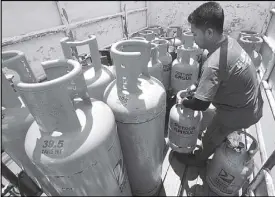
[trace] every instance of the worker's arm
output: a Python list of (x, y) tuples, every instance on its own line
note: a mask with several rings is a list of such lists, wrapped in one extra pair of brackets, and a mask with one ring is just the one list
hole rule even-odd
[(219, 86), (218, 73), (218, 67), (220, 66), (208, 66), (211, 65), (211, 61), (206, 61), (204, 72), (203, 72), (197, 88), (195, 93), (193, 97), (188, 99), (183, 99), (182, 103), (184, 107), (189, 108), (195, 110), (204, 111), (208, 108), (214, 97), (215, 96)]

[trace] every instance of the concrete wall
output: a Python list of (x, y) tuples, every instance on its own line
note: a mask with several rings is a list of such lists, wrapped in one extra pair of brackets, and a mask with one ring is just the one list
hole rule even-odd
[[(260, 32), (267, 27), (269, 21), (270, 10), (275, 2), (269, 1), (216, 1), (220, 3), (224, 10), (225, 14), (225, 29), (231, 36), (236, 37), (241, 30), (252, 30)], [(167, 26), (178, 25), (188, 29), (189, 25), (187, 19), (189, 14), (200, 5), (207, 1), (149, 1), (148, 3), (149, 11), (148, 15), (149, 21), (149, 25), (158, 25)]]
[[(94, 34), (97, 38), (99, 48), (105, 47), (123, 38), (123, 33), (124, 29), (122, 16), (124, 15), (123, 9), (126, 4), (128, 24), (128, 32), (132, 33), (146, 27), (146, 17), (147, 13), (145, 1), (57, 1), (4, 1), (2, 4), (2, 51), (13, 50), (19, 50), (25, 53), (30, 64), (34, 67), (43, 61), (51, 59), (63, 58), (59, 42), (65, 35), (70, 35), (75, 38), (80, 40), (88, 38), (88, 34)], [(87, 47), (79, 48), (80, 52), (88, 52)], [(72, 25), (71, 29), (68, 25)], [(141, 9), (138, 11), (135, 9)]]

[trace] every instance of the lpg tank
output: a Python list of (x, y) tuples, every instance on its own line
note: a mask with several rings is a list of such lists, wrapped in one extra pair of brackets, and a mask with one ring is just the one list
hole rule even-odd
[(195, 149), (200, 129), (200, 124), (202, 117), (202, 112), (200, 111), (195, 111), (191, 109), (186, 108), (179, 104), (178, 104), (183, 98), (188, 96), (188, 94), (186, 90), (182, 90), (177, 93), (176, 98), (176, 104), (171, 108), (170, 112), (168, 129), (168, 133), (169, 145), (171, 148), (173, 150), (180, 153), (190, 153)]
[(125, 40), (113, 44), (111, 48), (111, 53), (116, 69), (117, 77), (106, 89), (104, 95), (104, 100), (111, 108), (114, 112), (118, 128), (119, 136), (124, 156), (130, 183), (133, 195), (138, 196), (150, 196), (157, 193), (161, 185), (161, 174), (162, 170), (164, 130), (166, 103), (166, 94), (163, 86), (159, 80), (149, 75), (147, 66), (150, 56), (151, 45), (148, 41), (136, 40)]
[[(31, 161), (27, 156), (24, 147), (24, 141), (27, 132), (30, 126), (34, 121), (33, 117), (17, 93), (13, 89), (10, 85), (10, 82), (6, 78), (1, 70), (2, 80), (2, 146), (3, 150), (11, 157), (20, 168), (24, 170), (33, 181), (42, 188), (44, 192), (49, 196), (54, 196), (58, 195), (54, 188), (49, 181), (43, 174)], [(31, 68), (27, 62), (25, 55), (19, 51), (6, 51), (2, 53), (2, 69), (7, 68), (11, 71), (17, 73), (13, 79), (14, 85), (18, 79), (18, 73), (21, 81), (32, 83), (39, 80), (39, 76), (37, 75), (35, 76), (31, 74)], [(38, 78), (34, 79), (34, 77), (38, 77)]]
[(258, 36), (254, 35), (256, 36), (240, 36), (239, 42), (240, 44), (250, 57), (256, 69), (258, 69), (262, 61), (262, 57), (261, 55), (256, 49), (260, 47), (258, 46), (261, 46), (263, 42), (263, 39), (259, 36)]
[[(106, 104), (101, 101), (89, 98), (87, 87), (83, 75), (80, 64), (74, 60), (50, 60), (52, 61), (43, 62), (42, 65), (47, 75), (47, 81), (39, 83), (30, 83), (18, 82), (15, 86), (36, 121), (30, 126), (25, 139), (25, 150), (28, 156), (31, 160), (43, 173), (51, 182), (61, 196), (131, 196), (130, 186), (128, 180), (116, 127), (114, 116), (110, 108)], [(69, 95), (75, 95), (71, 98)]]
[(84, 56), (86, 57), (78, 57), (76, 58), (80, 61), (87, 86), (89, 94), (94, 98), (98, 100), (102, 100), (103, 95), (104, 91), (107, 86), (115, 77), (115, 73), (113, 73), (109, 70), (115, 70), (112, 68), (108, 69), (107, 66), (101, 64), (100, 56), (97, 43), (96, 36), (92, 35), (89, 35), (89, 38), (85, 40), (81, 41), (71, 41), (70, 38), (66, 37), (62, 39), (60, 41), (63, 53), (65, 58), (69, 59), (73, 59), (72, 51), (71, 48), (75, 48), (81, 46), (88, 45), (90, 53), (91, 54)]
[(164, 83), (163, 78), (163, 66), (160, 60), (159, 59), (159, 54), (157, 45), (153, 43), (151, 43), (151, 57), (149, 62), (148, 63), (148, 70), (149, 74), (159, 80), (162, 84)]
[(140, 37), (144, 37), (147, 41), (150, 41), (155, 40), (156, 36), (155, 38), (155, 33), (151, 30), (145, 30), (141, 31), (138, 33)]
[(182, 45), (182, 28), (179, 26), (170, 26), (169, 28), (168, 26), (167, 33), (167, 37), (173, 37), (175, 38), (170, 40), (170, 45), (174, 48), (176, 49), (172, 49), (173, 51), (178, 48), (178, 47)]
[[(246, 36), (254, 37), (258, 37), (262, 38), (262, 37), (261, 33), (255, 32), (256, 31), (244, 30), (240, 32), (238, 37), (237, 40), (240, 44), (240, 38)], [(255, 49), (259, 54), (260, 47), (261, 49), (262, 41), (261, 43), (257, 43), (255, 47)]]
[(153, 25), (155, 26), (151, 26), (146, 30), (150, 30), (154, 32), (156, 37), (156, 40), (163, 32), (163, 28), (162, 27), (158, 25)]
[(152, 43), (157, 44), (159, 52), (159, 59), (163, 65), (163, 84), (165, 88), (166, 91), (168, 91), (170, 87), (171, 74), (171, 70), (172, 58), (170, 54), (168, 52), (169, 41), (168, 41), (164, 39), (159, 39), (157, 40), (153, 40)]
[(184, 46), (180, 46), (177, 50), (177, 59), (174, 60), (172, 65), (171, 76), (171, 87), (173, 94), (177, 94), (177, 92), (183, 89), (186, 89), (196, 82), (197, 82), (198, 78), (199, 70), (199, 64), (197, 61), (197, 48), (192, 47), (186, 48)]
[[(255, 138), (249, 134), (242, 131), (238, 131), (238, 132), (234, 132), (228, 136), (227, 141), (217, 148), (211, 161), (207, 166), (206, 176), (206, 180), (211, 190), (220, 196), (236, 196), (238, 191), (240, 190), (249, 177), (253, 171), (254, 167), (254, 162), (253, 157), (256, 153), (258, 149), (258, 144)], [(253, 141), (250, 147), (246, 147), (243, 141), (238, 140), (238, 133), (240, 133), (245, 136), (247, 136)]]

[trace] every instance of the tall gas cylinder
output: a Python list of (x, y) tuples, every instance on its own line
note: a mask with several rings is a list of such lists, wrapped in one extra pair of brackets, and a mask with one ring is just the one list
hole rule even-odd
[[(30, 126), (34, 121), (33, 117), (30, 113), (28, 109), (17, 93), (13, 89), (10, 85), (10, 83), (2, 72), (1, 74), (2, 76), (2, 147), (7, 154), (11, 157), (20, 168), (24, 170), (33, 181), (42, 188), (44, 192), (49, 196), (54, 196), (58, 195), (54, 188), (49, 181), (43, 174), (31, 161), (27, 156), (24, 147), (24, 141), (27, 132)], [(2, 53), (2, 69), (7, 68), (12, 71), (16, 73), (20, 74), (20, 80), (29, 83), (33, 83), (43, 75), (37, 75), (35, 76), (31, 74), (32, 69), (29, 65), (25, 56), (23, 52), (17, 51), (7, 51)], [(13, 78), (14, 85), (18, 79), (18, 75)]]
[(174, 60), (172, 65), (171, 76), (171, 87), (173, 94), (177, 94), (177, 92), (183, 89), (186, 89), (196, 82), (197, 82), (198, 78), (199, 68), (199, 64), (197, 61), (197, 48), (193, 47), (185, 48), (182, 44), (177, 50), (177, 59)]
[(107, 105), (101, 101), (90, 98), (80, 65), (76, 60), (52, 60), (51, 61), (43, 62), (42, 65), (47, 75), (48, 80), (41, 83), (30, 83), (18, 82), (15, 86), (36, 121), (30, 126), (25, 139), (25, 150), (28, 156), (32, 161), (52, 183), (60, 195), (65, 196), (131, 196), (130, 186), (128, 180), (113, 113)]
[(138, 33), (140, 37), (144, 37), (147, 41), (150, 41), (155, 40), (156, 37), (154, 32), (151, 30), (144, 30), (142, 31), (141, 31)]
[(159, 54), (157, 45), (153, 43), (151, 43), (151, 57), (149, 62), (148, 63), (148, 70), (149, 74), (159, 80), (162, 84), (164, 83), (163, 76), (163, 66), (160, 60), (159, 59)]
[(172, 37), (174, 38), (170, 40), (170, 45), (172, 48), (171, 50), (173, 51), (177, 49), (181, 44), (182, 46), (182, 28), (179, 26), (170, 26), (169, 28), (168, 26), (167, 33), (167, 37)]
[[(237, 40), (240, 44), (240, 38), (244, 36), (259, 37), (263, 38), (262, 37), (261, 33), (260, 33), (253, 31), (248, 30), (244, 30), (240, 32), (238, 37)], [(259, 54), (259, 51), (262, 45), (262, 43), (258, 43), (257, 45), (256, 43), (255, 49)]]
[(147, 40), (143, 37), (134, 36), (136, 37), (132, 37), (129, 39), (134, 40)]
[(157, 44), (159, 52), (159, 59), (161, 62), (163, 66), (163, 84), (165, 88), (166, 91), (169, 90), (170, 86), (171, 74), (171, 70), (172, 58), (170, 54), (168, 52), (169, 41), (168, 41), (164, 39), (159, 39), (157, 40), (153, 40), (152, 43)]
[[(240, 190), (246, 181), (253, 171), (254, 167), (254, 162), (253, 157), (258, 149), (258, 145), (256, 139), (252, 136), (247, 133), (245, 134), (241, 134), (247, 136), (252, 139), (253, 142), (249, 148), (245, 146), (244, 142), (232, 141), (230, 142), (228, 139), (215, 150), (214, 156), (210, 162), (207, 166), (206, 176), (206, 180), (211, 190), (220, 196), (236, 196), (238, 191)], [(239, 132), (244, 133), (243, 130)], [(235, 139), (237, 138), (233, 136)]]
[(257, 52), (256, 48), (260, 48), (263, 42), (263, 39), (259, 36), (240, 36), (239, 42), (240, 44), (246, 52), (247, 52), (251, 59), (256, 69), (258, 69), (261, 63), (262, 59), (261, 53)]
[(82, 66), (82, 68), (89, 94), (94, 98), (100, 100), (102, 100), (104, 91), (107, 86), (115, 77), (115, 72), (110, 72), (110, 70), (115, 71), (113, 66), (109, 71), (108, 66), (102, 65), (101, 63), (96, 36), (92, 35), (89, 35), (89, 38), (85, 40), (81, 41), (71, 41), (70, 38), (66, 37), (62, 39), (60, 41), (63, 53), (65, 58), (70, 59), (74, 59), (73, 57), (71, 48), (75, 48), (81, 46), (88, 45), (90, 53), (91, 54), (84, 56), (86, 57), (77, 57)]
[(111, 53), (116, 69), (117, 77), (106, 89), (104, 95), (104, 100), (111, 108), (114, 112), (117, 124), (119, 136), (124, 156), (130, 183), (133, 195), (138, 196), (147, 196), (155, 194), (159, 189), (161, 185), (161, 177), (163, 153), (164, 128), (166, 104), (166, 95), (164, 87), (159, 80), (149, 75), (147, 66), (150, 58), (151, 45), (148, 41), (136, 40), (127, 40), (114, 43), (111, 48)]
[(163, 28), (162, 27), (158, 25), (153, 25), (155, 26), (151, 26), (147, 29), (152, 31), (156, 34), (155, 35), (157, 39), (162, 33), (163, 35)]
[(170, 112), (168, 128), (168, 133), (169, 145), (171, 148), (173, 150), (180, 153), (190, 153), (195, 149), (200, 129), (200, 124), (202, 117), (202, 112), (200, 111), (195, 111), (191, 109), (186, 108), (179, 104), (178, 105), (179, 101), (188, 96), (188, 94), (186, 90), (182, 90), (177, 93), (176, 98), (176, 104), (171, 108)]

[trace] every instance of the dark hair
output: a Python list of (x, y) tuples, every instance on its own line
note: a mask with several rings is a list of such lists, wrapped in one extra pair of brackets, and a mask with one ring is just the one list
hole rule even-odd
[(208, 2), (201, 5), (191, 13), (188, 17), (188, 22), (205, 31), (208, 28), (212, 28), (216, 30), (217, 32), (222, 33), (223, 33), (224, 18), (224, 13), (223, 9), (220, 5), (219, 3), (211, 1), (212, 2)]

